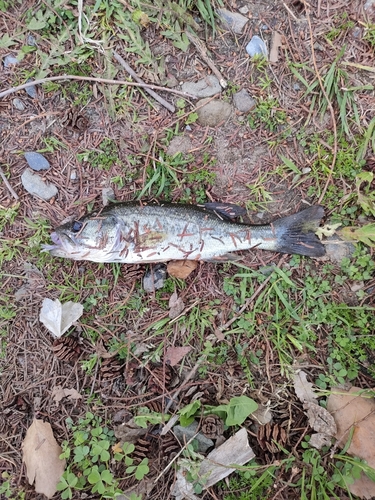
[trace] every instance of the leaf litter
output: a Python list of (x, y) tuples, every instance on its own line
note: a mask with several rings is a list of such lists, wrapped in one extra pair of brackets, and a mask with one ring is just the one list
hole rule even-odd
[(26, 466), (29, 484), (35, 483), (35, 492), (44, 494), (48, 498), (52, 498), (57, 490), (56, 487), (65, 469), (65, 460), (59, 458), (62, 451), (55, 438), (50, 424), (39, 419), (35, 419), (28, 429), (22, 445), (23, 461)]
[(59, 338), (83, 315), (83, 308), (82, 304), (74, 303), (70, 301), (63, 304), (57, 299), (54, 301), (46, 297), (43, 302), (39, 317), (40, 320), (57, 340)]

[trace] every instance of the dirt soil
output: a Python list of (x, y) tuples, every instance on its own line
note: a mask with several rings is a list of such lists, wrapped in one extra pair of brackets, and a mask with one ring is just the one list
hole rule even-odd
[[(272, 197), (248, 218), (253, 222), (267, 222), (318, 201), (307, 182), (291, 184), (291, 176), (269, 176), (280, 164), (280, 154), (292, 160), (300, 169), (310, 165), (298, 138), (298, 129), (308, 121), (311, 132), (319, 133), (332, 126), (328, 110), (324, 124), (315, 110), (310, 116), (309, 102), (288, 67), (287, 59), (313, 67), (309, 23), (313, 34), (315, 62), (320, 69), (333, 61), (337, 51), (322, 35), (332, 28), (336, 16), (345, 10), (358, 28), (364, 15), (362, 2), (310, 3), (310, 13), (307, 17), (304, 3), (297, 0), (244, 2), (227, 1), (228, 10), (247, 6), (249, 21), (240, 36), (223, 29), (205, 41), (213, 60), (228, 81), (260, 100), (266, 93), (250, 74), (255, 70), (244, 48), (253, 35), (261, 33), (269, 45), (273, 32), (281, 33), (283, 42), (277, 62), (270, 65), (273, 92), (286, 114), (290, 134), (280, 140), (284, 129), (249, 128), (246, 116), (233, 108), (232, 118), (212, 129), (195, 122), (185, 129), (184, 120), (135, 89), (130, 92), (131, 108), (113, 114), (111, 96), (102, 84), (78, 82), (76, 92), (37, 88), (36, 99), (21, 91), (0, 100), (0, 154), (16, 199), (4, 183), (0, 184), (0, 206), (5, 209), (20, 204), (14, 223), (5, 225), (1, 241), (20, 241), (12, 259), (2, 262), (1, 307), (12, 306), (13, 316), (1, 322), (6, 334), (5, 358), (1, 359), (0, 471), (9, 473), (15, 486), (24, 488), (27, 499), (44, 499), (28, 484), (22, 459), (22, 444), (26, 431), (35, 417), (50, 422), (58, 443), (70, 438), (65, 418), (78, 419), (91, 410), (104, 418), (113, 430), (126, 421), (140, 405), (161, 413), (176, 390), (181, 389), (172, 413), (197, 398), (215, 406), (243, 393), (274, 410), (274, 419), (267, 432), (289, 452), (298, 454), (298, 446), (308, 430), (308, 420), (268, 339), (262, 336), (262, 320), (259, 316), (259, 332), (247, 343), (249, 352), (261, 352), (258, 365), (252, 363), (252, 386), (233, 351), (221, 365), (207, 365), (207, 370), (190, 375), (200, 354), (193, 351), (175, 367), (167, 365), (165, 354), (169, 346), (195, 345), (194, 335), (177, 320), (167, 338), (152, 326), (168, 318), (168, 303), (173, 289), (146, 295), (141, 285), (146, 266), (113, 266), (53, 259), (49, 260), (47, 273), (37, 249), (29, 252), (36, 229), (31, 222), (44, 218), (49, 224), (44, 235), (70, 217), (80, 217), (89, 209), (101, 207), (103, 188), (112, 187), (116, 200), (132, 200), (148, 181), (156, 152), (168, 149), (168, 135), (179, 124), (180, 134), (188, 139), (189, 168), (207, 168), (207, 158), (214, 160), (208, 168), (217, 175), (214, 182), (205, 188), (206, 199), (244, 205), (251, 195), (250, 187), (260, 182)], [(200, 326), (205, 337), (215, 342), (221, 339), (219, 331), (239, 309), (223, 289), (223, 280), (240, 270), (226, 265), (200, 262), (196, 270), (185, 280), (178, 293), (187, 308), (216, 302), (217, 306), (210, 323)], [(192, 44), (185, 54), (165, 40), (152, 25), (143, 30), (152, 52), (165, 51), (168, 76), (177, 82), (198, 81), (211, 73)], [(69, 341), (56, 342), (38, 318), (45, 297), (62, 301), (75, 300), (85, 305), (83, 319), (69, 331)], [(26, 167), (23, 151), (43, 151), (52, 168), (39, 174), (58, 187), (58, 195), (47, 202), (30, 194), (22, 187), (21, 176)], [(181, 448), (171, 436), (161, 437), (154, 428), (143, 441), (145, 448), (137, 459), (147, 456), (150, 461), (151, 477), (155, 478)], [(348, 60), (360, 65), (373, 65), (373, 53), (352, 28), (342, 34), (341, 44), (348, 44)], [(280, 459), (282, 454), (258, 433), (257, 425), (249, 419), (246, 423), (258, 463), (267, 465)], [(1, 91), (16, 85), (25, 74), (39, 63), (31, 51), (17, 66), (1, 69)], [(116, 142), (115, 159), (104, 169), (77, 159), (77, 155), (99, 149), (105, 138)], [(30, 6), (28, 1), (0, 15), (0, 33), (25, 33), (24, 14)], [(307, 368), (312, 381), (326, 363), (326, 339), (323, 331), (318, 336), (314, 360), (305, 352), (294, 354)], [(252, 269), (273, 265), (284, 266), (291, 257), (266, 252), (244, 253), (242, 264)], [(281, 467), (267, 498), (276, 500), (299, 498), (298, 493), (287, 485), (291, 475)], [(176, 474), (170, 468), (144, 498), (167, 499)], [(56, 403), (51, 396), (55, 387), (75, 388), (83, 398)], [(358, 107), (369, 122), (374, 115), (374, 108), (365, 92), (359, 96)], [(346, 303), (354, 301), (350, 283), (344, 283), (331, 293)], [(374, 74), (353, 70), (353, 85), (374, 84)], [(126, 356), (107, 355), (116, 341), (123, 346), (139, 346)], [(227, 492), (224, 485), (211, 487), (201, 498), (223, 498)], [(375, 381), (364, 370), (355, 381), (355, 386), (372, 387)], [(184, 191), (175, 186), (167, 195), (169, 201), (180, 201)], [(82, 362), (97, 356), (98, 362), (91, 371), (83, 371)], [(310, 272), (318, 276), (325, 259), (311, 262)], [(80, 92), (89, 93), (86, 105), (73, 105)], [(158, 90), (165, 99), (176, 104), (180, 96)], [(199, 186), (189, 186), (192, 203), (198, 199)], [(103, 56), (96, 54), (96, 73), (102, 72)], [(99, 498), (98, 494), (74, 493), (74, 498)], [(116, 79), (128, 79), (127, 74), (117, 65)], [(293, 278), (303, 284), (303, 266)], [(23, 102), (22, 112), (13, 106), (16, 97)], [(1, 58), (18, 46), (0, 49)], [(368, 295), (366, 305), (375, 305), (374, 294)], [(123, 49), (120, 40), (114, 44), (119, 54)], [(125, 489), (133, 485), (124, 480), (120, 487)], [(129, 53), (127, 60), (131, 65), (135, 57)], [(48, 152), (46, 137), (54, 147)], [(112, 180), (123, 177), (123, 185)], [(231, 102), (230, 94), (221, 97)]]

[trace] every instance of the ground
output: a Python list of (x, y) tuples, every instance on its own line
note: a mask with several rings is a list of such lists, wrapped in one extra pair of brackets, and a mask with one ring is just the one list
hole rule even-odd
[[(193, 28), (204, 43), (213, 62), (229, 84), (215, 99), (231, 104), (231, 116), (212, 127), (202, 125), (195, 112), (198, 101), (164, 90), (155, 91), (177, 108), (171, 112), (138, 87), (65, 79), (14, 92), (0, 98), (0, 143), (2, 178), (0, 186), (0, 327), (1, 354), (0, 463), (4, 498), (44, 499), (28, 482), (22, 458), (22, 443), (35, 418), (49, 423), (67, 461), (67, 470), (55, 498), (100, 498), (135, 487), (132, 498), (170, 499), (179, 460), (184, 457), (195, 492), (200, 498), (247, 499), (351, 498), (347, 486), (362, 466), (328, 445), (318, 450), (308, 445), (313, 430), (303, 402), (296, 393), (295, 373), (306, 372), (323, 408), (333, 387), (351, 385), (365, 390), (374, 388), (374, 330), (375, 282), (373, 253), (374, 181), (374, 13), (360, 1), (331, 3), (288, 1), (223, 2), (220, 6), (249, 18), (241, 34), (236, 34), (209, 15), (220, 5), (210, 1), (141, 3), (121, 0), (78, 3), (48, 0), (38, 3), (0, 0), (1, 92), (35, 79), (67, 74), (132, 81), (112, 54), (119, 53), (145, 82), (181, 92), (181, 83), (200, 81), (212, 73), (196, 47), (188, 42), (183, 30)], [(184, 279), (169, 275), (162, 288), (148, 294), (142, 285), (148, 267), (60, 260), (40, 251), (52, 231), (64, 221), (103, 206), (103, 191), (118, 200), (154, 199), (184, 203), (227, 202), (247, 208), (246, 222), (262, 224), (318, 203), (325, 207), (324, 224), (367, 229), (367, 238), (357, 229), (353, 245), (340, 240), (346, 233), (332, 233), (328, 256), (312, 259), (259, 251), (243, 252), (240, 262), (219, 264), (202, 262)], [(166, 419), (178, 415), (192, 416), (217, 445), (245, 426), (255, 458), (240, 470), (200, 493), (205, 481), (193, 469), (202, 458), (175, 433), (160, 434)], [(83, 314), (58, 341), (38, 319), (45, 298), (83, 304)], [(45, 200), (28, 192), (21, 177), (27, 167), (24, 152), (40, 152), (51, 167), (36, 174), (57, 187), (57, 194)], [(244, 418), (224, 426), (214, 407), (229, 404), (242, 395), (259, 404), (258, 418), (249, 411)], [(244, 49), (253, 35), (260, 35), (270, 48), (277, 32), (282, 38), (275, 62), (249, 57)], [(234, 94), (244, 88), (255, 101), (255, 108), (241, 113), (233, 104)], [(141, 431), (133, 418), (153, 411)], [(9, 55), (17, 56), (18, 64), (6, 62)], [(129, 428), (137, 428), (131, 439)]]

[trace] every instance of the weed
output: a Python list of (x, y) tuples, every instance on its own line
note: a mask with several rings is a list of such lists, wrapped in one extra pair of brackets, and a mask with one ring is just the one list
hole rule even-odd
[(375, 47), (375, 24), (371, 23), (365, 23), (364, 26), (365, 30), (363, 38), (365, 40), (372, 46), (370, 47)]
[(15, 220), (18, 214), (19, 204), (20, 203), (18, 203), (11, 207), (1, 207), (0, 205), (0, 233), (3, 231), (6, 225), (12, 225)]
[(74, 424), (71, 418), (67, 418), (67, 426), (72, 432), (71, 441), (63, 441), (62, 446), (63, 451), (61, 458), (67, 459), (68, 465), (57, 487), (62, 499), (72, 499), (74, 490), (84, 491), (89, 490), (107, 498), (113, 498), (122, 492), (118, 487), (119, 481), (110, 470), (109, 465), (111, 461), (118, 462), (122, 461), (126, 466), (127, 477), (134, 477), (140, 481), (149, 471), (147, 459), (143, 459), (138, 465), (134, 465), (133, 460), (130, 455), (135, 449), (133, 444), (126, 443), (121, 447), (117, 445), (113, 448), (115, 441), (114, 433), (102, 424), (102, 418), (87, 412), (85, 418), (79, 419), (78, 423)]
[(78, 161), (88, 163), (90, 166), (99, 168), (107, 171), (111, 168), (113, 164), (119, 161), (118, 147), (115, 141), (109, 138), (105, 138), (100, 144), (98, 149), (94, 150), (86, 151), (77, 154)]
[(260, 98), (257, 103), (255, 110), (250, 113), (248, 117), (248, 122), (251, 128), (254, 129), (263, 126), (267, 131), (273, 132), (279, 129), (279, 127), (287, 123), (287, 116), (285, 111), (281, 108), (277, 99), (272, 97), (265, 98)]
[(231, 476), (229, 480), (229, 487), (230, 493), (224, 495), (223, 500), (248, 500), (251, 498), (268, 498), (267, 493), (271, 493), (275, 480), (275, 471), (277, 470), (276, 466), (269, 466), (264, 471), (262, 467), (257, 466), (256, 461), (251, 461), (244, 471), (239, 471)]

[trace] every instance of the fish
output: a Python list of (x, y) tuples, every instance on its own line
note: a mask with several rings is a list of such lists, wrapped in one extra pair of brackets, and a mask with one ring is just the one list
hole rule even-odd
[(236, 260), (242, 257), (235, 253), (242, 250), (260, 249), (289, 254), (296, 254), (312, 257), (322, 257), (325, 253), (325, 247), (315, 233), (324, 214), (324, 208), (319, 205), (312, 206), (292, 215), (278, 219), (268, 225), (252, 225), (234, 221), (220, 215), (225, 209), (225, 204), (218, 204), (215, 211), (215, 205), (206, 207), (173, 203), (160, 203), (120, 202), (106, 207), (100, 211), (89, 214), (57, 227), (51, 235), (52, 244), (44, 244), (42, 250), (53, 256), (76, 260), (83, 260), (101, 263), (113, 262), (135, 264), (166, 262), (174, 260), (190, 260), (218, 262)]

